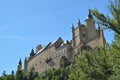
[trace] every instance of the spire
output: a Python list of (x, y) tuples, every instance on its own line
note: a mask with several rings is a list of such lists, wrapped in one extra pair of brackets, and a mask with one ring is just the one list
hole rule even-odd
[(100, 32), (100, 24), (98, 24), (98, 29)]
[(98, 29), (99, 35), (103, 35), (103, 30), (98, 22)]
[(26, 62), (27, 60), (26, 56), (24, 61)]
[(80, 25), (81, 24), (79, 18), (78, 21), (78, 25)]
[(74, 25), (72, 23), (72, 29), (74, 29)]
[(34, 50), (32, 48), (30, 55), (31, 57), (35, 55)]
[(27, 58), (25, 56), (24, 65), (24, 72), (28, 71), (27, 70)]
[(19, 65), (22, 65), (22, 62), (20, 58), (19, 63)]
[(18, 65), (18, 70), (22, 70), (22, 62), (20, 58)]
[(88, 19), (93, 19), (93, 17), (90, 10), (89, 9)]

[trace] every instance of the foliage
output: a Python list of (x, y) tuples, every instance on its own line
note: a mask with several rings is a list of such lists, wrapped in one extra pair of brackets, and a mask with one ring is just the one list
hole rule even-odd
[(110, 1), (109, 9), (110, 13), (110, 16), (106, 15), (108, 16), (106, 16), (98, 11), (97, 9), (91, 10), (92, 13), (95, 17), (98, 22), (104, 26), (104, 28), (110, 29), (114, 31), (116, 34), (120, 34), (120, 26), (119, 28), (120, 24), (119, 26), (120, 22), (119, 24), (120, 20), (120, 0), (115, 0), (115, 2), (114, 2), (111, 0)]
[(75, 61), (78, 63), (75, 65), (71, 65), (71, 73), (69, 75), (69, 79), (71, 80), (71, 78), (75, 79), (76, 80), (98, 80), (96, 79), (104, 80), (108, 80), (108, 79), (113, 73), (111, 61), (112, 58), (110, 57), (112, 57), (109, 50), (107, 48), (107, 50), (104, 48), (100, 48), (102, 49), (91, 50), (93, 51), (81, 53), (76, 59)]
[(98, 11), (97, 9), (91, 10), (93, 14), (98, 21), (99, 22), (103, 25), (105, 25), (103, 26), (114, 31), (115, 33), (115, 38), (112, 44), (111, 45), (109, 52), (110, 51), (109, 53), (112, 55), (107, 58), (111, 57), (110, 64), (111, 62), (112, 66), (113, 73), (110, 78), (110, 80), (119, 80), (120, 76), (119, 77), (120, 71), (120, 51), (119, 53), (120, 47), (120, 0), (115, 0), (114, 2), (111, 0), (110, 1), (109, 9), (110, 11), (111, 16), (110, 14), (110, 16), (106, 16)]
[(16, 80), (23, 80), (23, 71), (21, 70), (17, 70), (16, 75)]
[(69, 70), (66, 66), (66, 68), (61, 68), (53, 70), (49, 70), (41, 74), (40, 73), (40, 78), (38, 79), (43, 80), (68, 80), (68, 76)]

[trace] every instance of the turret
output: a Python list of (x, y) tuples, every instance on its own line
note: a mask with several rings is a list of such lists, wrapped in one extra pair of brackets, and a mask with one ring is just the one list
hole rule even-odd
[(88, 15), (88, 16), (86, 20), (85, 21), (85, 26), (88, 27), (91, 25), (94, 27), (95, 27), (95, 22), (92, 15), (90, 9)]
[(19, 65), (22, 65), (22, 62), (20, 58), (19, 63)]
[(101, 29), (99, 23), (98, 26), (98, 35), (100, 36)]
[(36, 53), (43, 48), (42, 45), (38, 45), (36, 48)]
[(81, 24), (79, 19), (78, 22), (78, 26), (82, 25)]
[(32, 48), (30, 55), (30, 57), (33, 57), (35, 54), (33, 49)]
[(18, 65), (18, 70), (22, 70), (22, 62), (20, 58)]
[(75, 47), (79, 45), (80, 43), (80, 38), (81, 26), (80, 20), (78, 20), (78, 24), (76, 28), (75, 29), (73, 24), (72, 27), (72, 38), (73, 44), (72, 42), (73, 45), (71, 46)]
[(25, 56), (24, 65), (24, 72), (28, 71), (27, 70), (27, 58)]
[(74, 31), (74, 25), (72, 23), (72, 31)]
[(88, 17), (85, 21), (85, 26), (87, 30), (88, 40), (88, 41), (93, 39), (94, 37), (95, 39), (97, 32), (96, 34), (95, 22), (92, 15), (90, 10), (89, 9)]
[(72, 46), (75, 47), (75, 34), (74, 29), (74, 25), (72, 23)]
[(89, 9), (88, 19), (93, 19), (93, 17), (90, 10)]

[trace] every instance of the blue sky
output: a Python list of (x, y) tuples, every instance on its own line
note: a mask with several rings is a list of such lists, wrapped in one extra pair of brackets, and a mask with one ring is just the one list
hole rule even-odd
[[(61, 37), (65, 40), (71, 40), (71, 26), (73, 23), (76, 27), (78, 19), (80, 19), (82, 24), (84, 24), (84, 21), (87, 17), (88, 13), (88, 9), (91, 9), (96, 8), (101, 12), (105, 14), (109, 14), (108, 5), (108, 0), (1, 0), (0, 3), (0, 56), (0, 76), (4, 69), (8, 73), (9, 73), (13, 70), (16, 70), (19, 59), (21, 58), (22, 60), (23, 61), (26, 56), (28, 56), (32, 48), (35, 49), (35, 48), (38, 44), (42, 44), (43, 46), (50, 42), (55, 40), (59, 37)], [(113, 38), (113, 33), (109, 31), (106, 31), (105, 33), (105, 37), (108, 42), (111, 42)]]

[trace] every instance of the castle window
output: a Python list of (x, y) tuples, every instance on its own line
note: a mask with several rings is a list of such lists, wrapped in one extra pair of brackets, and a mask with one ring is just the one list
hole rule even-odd
[(66, 51), (67, 50), (64, 50), (64, 54)]
[(83, 37), (85, 37), (85, 34), (83, 34)]
[(79, 36), (74, 36), (77, 38)]
[(41, 65), (41, 60), (40, 63)]

